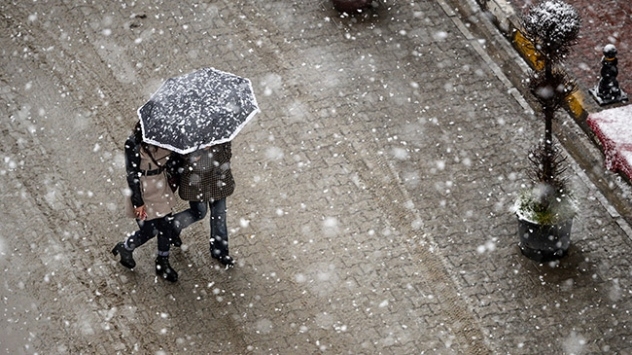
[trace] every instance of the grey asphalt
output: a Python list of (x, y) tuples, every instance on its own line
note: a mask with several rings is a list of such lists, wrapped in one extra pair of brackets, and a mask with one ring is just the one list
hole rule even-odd
[[(510, 208), (526, 179), (527, 152), (543, 134), (543, 121), (533, 112), (519, 85), (525, 66), (477, 6), (465, 0), (387, 1), (361, 16), (341, 17), (327, 1), (220, 1), (203, 2), (18, 1), (1, 4), (0, 67), (1, 152), (0, 175), (0, 266), (2, 270), (0, 353), (16, 354), (632, 354), (631, 228), (608, 196), (629, 199), (627, 184), (604, 170), (600, 151), (564, 113), (559, 115), (555, 131), (570, 155), (570, 177), (581, 209), (574, 223), (570, 255), (560, 262), (541, 265), (522, 257), (517, 246), (517, 221)], [(137, 109), (166, 78), (208, 65), (251, 78), (262, 111), (234, 140), (232, 161), (238, 188), (228, 202), (231, 252), (238, 262), (234, 269), (223, 270), (208, 253), (208, 219), (184, 232), (184, 248), (172, 252), (171, 263), (181, 274), (177, 284), (169, 284), (153, 276), (153, 242), (134, 252), (138, 266), (133, 272), (122, 268), (108, 251), (136, 226), (123, 216), (123, 143), (135, 121)]]

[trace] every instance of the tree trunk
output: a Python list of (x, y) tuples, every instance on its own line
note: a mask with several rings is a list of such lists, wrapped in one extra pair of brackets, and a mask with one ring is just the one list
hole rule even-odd
[[(555, 110), (552, 105), (547, 105), (543, 107), (545, 122), (545, 131), (544, 144), (545, 158), (543, 162), (542, 161), (544, 175), (547, 182), (551, 181), (553, 177), (552, 164), (552, 160), (554, 156), (553, 147), (553, 142), (552, 125), (555, 113)], [(547, 58), (545, 65), (545, 83), (553, 83), (552, 67), (550, 63), (550, 59)], [(555, 90), (557, 89), (551, 86), (551, 90)]]

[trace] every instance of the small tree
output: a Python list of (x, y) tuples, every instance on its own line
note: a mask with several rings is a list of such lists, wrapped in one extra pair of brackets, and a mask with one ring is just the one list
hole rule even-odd
[(540, 198), (537, 204), (531, 207), (537, 210), (545, 210), (550, 207), (551, 201), (560, 200), (560, 196), (566, 195), (566, 179), (562, 176), (565, 171), (564, 160), (559, 150), (554, 147), (553, 143), (552, 124), (555, 112), (563, 106), (568, 94), (576, 87), (562, 69), (562, 63), (570, 48), (575, 42), (578, 36), (580, 27), (580, 20), (578, 14), (572, 6), (560, 0), (545, 0), (530, 9), (527, 14), (523, 16), (523, 25), (526, 37), (531, 40), (544, 63), (543, 67), (533, 72), (530, 82), (530, 90), (541, 107), (545, 120), (545, 131), (544, 140), (531, 151), (529, 158), (533, 168), (529, 171), (529, 177), (537, 184), (547, 186), (544, 190), (551, 191), (550, 198)]

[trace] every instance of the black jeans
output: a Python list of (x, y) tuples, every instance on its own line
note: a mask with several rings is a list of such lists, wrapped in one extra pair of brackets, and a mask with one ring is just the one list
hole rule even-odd
[(170, 240), (172, 227), (170, 221), (173, 215), (169, 214), (167, 216), (150, 220), (136, 220), (140, 228), (127, 238), (126, 245), (131, 248), (134, 249), (144, 244), (148, 241), (158, 235), (158, 251), (164, 253), (168, 253), (170, 249)]

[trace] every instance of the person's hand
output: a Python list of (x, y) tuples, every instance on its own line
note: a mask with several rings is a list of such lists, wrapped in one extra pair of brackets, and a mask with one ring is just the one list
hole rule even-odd
[(146, 210), (144, 205), (134, 208), (134, 214), (136, 218), (137, 219), (141, 220), (145, 220), (147, 217), (147, 215)]

